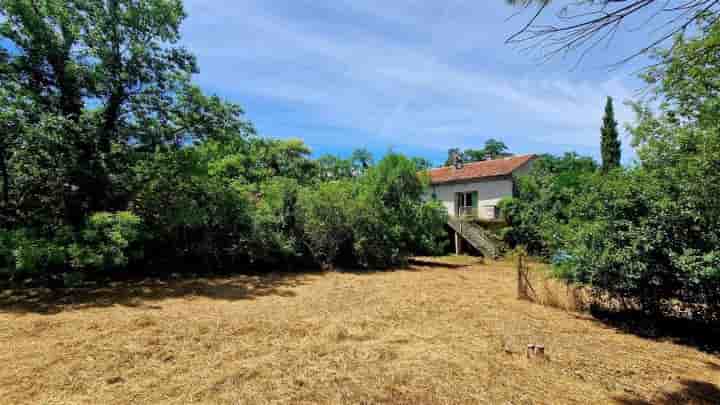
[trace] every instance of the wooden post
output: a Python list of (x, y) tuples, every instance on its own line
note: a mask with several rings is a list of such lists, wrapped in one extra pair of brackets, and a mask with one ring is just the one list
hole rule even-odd
[(523, 269), (524, 265), (523, 260), (523, 254), (520, 252), (518, 252), (517, 257), (517, 289), (518, 299), (527, 299), (527, 293), (524, 286), (524, 280)]
[(532, 358), (545, 359), (545, 349), (543, 345), (529, 344), (528, 345), (526, 354), (527, 358)]

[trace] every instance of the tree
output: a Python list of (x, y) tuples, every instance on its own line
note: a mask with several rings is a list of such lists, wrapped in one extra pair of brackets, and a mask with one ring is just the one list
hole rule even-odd
[(252, 131), (242, 119), (239, 107), (205, 95), (190, 83), (191, 75), (197, 72), (195, 57), (179, 45), (180, 25), (185, 16), (181, 0), (149, 0), (140, 2), (132, 0), (0, 0), (0, 61), (3, 87), (16, 89), (34, 102), (39, 113), (27, 126), (38, 126), (45, 119), (63, 127), (56, 132), (64, 139), (54, 144), (73, 149), (72, 157), (61, 162), (63, 178), (56, 182), (62, 186), (62, 200), (53, 203), (64, 207), (63, 218), (77, 227), (82, 225), (90, 212), (124, 208), (130, 195), (128, 173), (134, 160), (159, 147), (182, 147), (196, 140)]
[(360, 148), (353, 151), (350, 159), (352, 163), (353, 167), (357, 173), (361, 173), (368, 169), (373, 163), (373, 157), (371, 153), (365, 148)]
[(563, 247), (565, 230), (575, 218), (572, 203), (585, 194), (591, 177), (597, 172), (597, 165), (592, 158), (579, 156), (575, 153), (567, 153), (562, 156), (542, 155), (534, 161), (530, 173), (517, 179), (515, 196), (502, 201), (500, 207), (508, 226), (503, 231), (506, 241), (511, 245), (523, 245), (531, 254), (543, 257), (550, 257)]
[(485, 157), (490, 159), (494, 159), (511, 155), (508, 151), (507, 145), (501, 141), (491, 138), (485, 142), (484, 150)]
[(348, 180), (333, 180), (321, 183), (317, 186), (305, 188), (301, 190), (298, 197), (299, 207), (299, 220), (302, 225), (304, 242), (316, 262), (325, 268), (330, 268), (334, 264), (344, 244), (352, 237), (354, 225), (354, 216), (357, 211), (354, 207), (355, 201), (352, 194), (352, 183)]
[(355, 198), (358, 210), (354, 213), (355, 222), (353, 228), (353, 253), (358, 263), (365, 267), (386, 267), (404, 262), (412, 253), (437, 253), (447, 236), (444, 230), (446, 222), (446, 212), (438, 202), (425, 202), (422, 197), (427, 190), (427, 176), (418, 176), (416, 163), (398, 153), (389, 153), (357, 181), (357, 194)]
[(475, 162), (494, 159), (502, 157), (512, 156), (512, 153), (509, 153), (507, 145), (503, 142), (490, 137), (485, 143), (483, 149), (467, 149), (461, 152), (459, 148), (451, 148), (448, 152), (448, 158), (445, 163), (445, 166), (451, 166), (455, 164), (454, 156), (458, 155), (466, 162)]
[(180, 25), (185, 16), (181, 0), (0, 0), (0, 273), (13, 277), (26, 275), (71, 285), (88, 272), (154, 268), (234, 269), (238, 263), (309, 264), (308, 258), (326, 266), (339, 261), (342, 253), (350, 264), (386, 266), (399, 263), (415, 253), (435, 251), (444, 235), (445, 219), (439, 205), (423, 201), (425, 176), (418, 176), (416, 163), (392, 153), (375, 166), (367, 149), (357, 149), (349, 160), (326, 156), (313, 161), (310, 148), (299, 139), (282, 140), (259, 137), (238, 106), (204, 93), (190, 81), (197, 69), (194, 56), (180, 45)]
[(607, 97), (604, 116), (603, 117), (603, 124), (601, 128), (601, 143), (602, 169), (605, 173), (620, 166), (621, 154), (621, 144), (617, 129), (617, 123), (614, 118), (613, 101), (612, 97)]
[(2, 182), (2, 197), (0, 200), (0, 215), (4, 215), (4, 211), (8, 209), (10, 202), (10, 181), (11, 181), (9, 169), (10, 159), (19, 141), (19, 137), (22, 130), (23, 121), (23, 111), (21, 107), (17, 102), (16, 93), (7, 91), (7, 88), (0, 88), (0, 175)]
[(425, 158), (421, 157), (415, 157), (411, 158), (411, 160), (415, 165), (417, 171), (422, 171), (427, 170), (433, 167), (433, 165), (431, 161)]
[[(678, 34), (683, 34), (697, 25), (710, 26), (717, 22), (720, 15), (720, 2), (713, 0), (686, 1), (682, 0), (598, 0), (585, 1), (565, 0), (503, 0), (507, 4), (521, 8), (537, 7), (530, 19), (522, 28), (507, 39), (507, 43), (524, 44), (530, 47), (538, 47), (546, 59), (578, 50), (583, 55), (601, 45), (607, 44), (615, 38), (617, 33), (622, 31), (634, 17), (641, 17), (646, 27), (652, 20), (661, 21), (650, 34), (648, 42), (622, 60), (623, 62), (650, 51)], [(555, 10), (555, 17), (561, 23), (555, 24), (539, 20), (551, 9)]]
[(352, 162), (349, 160), (343, 159), (333, 155), (326, 154), (317, 159), (316, 163), (318, 164), (320, 178), (327, 181), (330, 180), (336, 180), (347, 179), (353, 177), (353, 169)]

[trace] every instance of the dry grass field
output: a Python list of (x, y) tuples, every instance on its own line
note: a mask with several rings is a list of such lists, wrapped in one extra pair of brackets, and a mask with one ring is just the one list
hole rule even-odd
[[(48, 298), (45, 291), (33, 291), (22, 297), (11, 291), (0, 292), (0, 402), (4, 404), (111, 404), (202, 403), (241, 404), (285, 403), (290, 404), (359, 404), (392, 403), (417, 405), (478, 403), (511, 404), (617, 403), (621, 404), (720, 403), (720, 356), (662, 339), (645, 339), (606, 325), (587, 316), (516, 299), (515, 273), (508, 262), (481, 264), (474, 259), (453, 258), (448, 260), (428, 259), (407, 269), (388, 272), (339, 272), (295, 275), (235, 276), (226, 278), (119, 283), (107, 288), (78, 290), (71, 298)], [(545, 344), (547, 360), (526, 359), (525, 349), (529, 343)]]

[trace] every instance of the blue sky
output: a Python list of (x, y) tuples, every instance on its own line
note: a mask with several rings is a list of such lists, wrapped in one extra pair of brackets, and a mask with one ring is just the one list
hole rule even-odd
[[(183, 43), (197, 55), (201, 71), (196, 80), (205, 90), (240, 104), (261, 134), (280, 138), (299, 137), (311, 146), (316, 155), (329, 153), (347, 156), (354, 148), (366, 147), (377, 156), (391, 149), (439, 163), (445, 159), (449, 147), (478, 148), (490, 137), (503, 140), (514, 153), (561, 153), (568, 150), (599, 157), (599, 131), (605, 95), (616, 98), (616, 116), (621, 123), (634, 118), (622, 101), (632, 98), (643, 85), (635, 77), (637, 63), (611, 70), (606, 67), (637, 47), (630, 34), (584, 59), (580, 67), (573, 69), (578, 54), (540, 65), (535, 57), (503, 42), (529, 18), (527, 14), (508, 20), (514, 11), (501, 1), (351, 0), (318, 1), (314, 0), (185, 0), (188, 19), (183, 26)], [(625, 138), (625, 162), (633, 157)]]

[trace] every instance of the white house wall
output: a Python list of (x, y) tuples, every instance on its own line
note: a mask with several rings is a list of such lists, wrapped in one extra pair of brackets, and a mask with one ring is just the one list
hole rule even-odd
[(455, 193), (478, 191), (478, 206), (482, 211), (482, 207), (489, 206), (497, 206), (499, 202), (502, 198), (513, 196), (513, 182), (511, 178), (503, 178), (501, 179), (486, 180), (475, 182), (469, 182), (442, 184), (431, 186), (431, 193), (434, 192), (436, 197), (447, 208), (449, 215), (454, 215), (455, 211)]
[(517, 177), (522, 176), (529, 174), (534, 162), (532, 159), (522, 166), (518, 168), (513, 171), (513, 176), (517, 178)]

